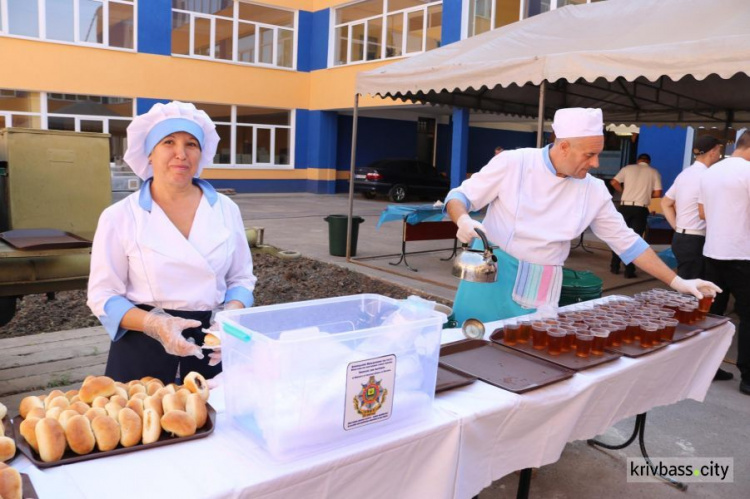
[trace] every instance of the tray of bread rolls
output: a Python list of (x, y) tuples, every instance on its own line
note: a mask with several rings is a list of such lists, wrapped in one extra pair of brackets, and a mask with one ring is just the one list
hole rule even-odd
[(208, 403), (209, 391), (205, 379), (198, 373), (192, 372), (185, 377), (183, 385), (169, 384), (165, 386), (160, 380), (148, 377), (126, 383), (116, 382), (105, 376), (90, 376), (85, 379), (80, 389), (65, 392), (56, 389), (46, 395), (25, 397), (20, 403), (19, 416), (12, 419), (16, 445), (19, 450), (40, 469), (153, 448), (206, 437), (214, 431), (216, 412)]

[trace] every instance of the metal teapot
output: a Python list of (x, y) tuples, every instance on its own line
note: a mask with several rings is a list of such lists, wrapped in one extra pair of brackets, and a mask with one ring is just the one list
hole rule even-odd
[(497, 258), (494, 254), (485, 234), (480, 229), (475, 230), (482, 240), (484, 249), (472, 249), (466, 246), (463, 250), (454, 260), (452, 271), (452, 275), (469, 282), (488, 283), (496, 282), (497, 278)]

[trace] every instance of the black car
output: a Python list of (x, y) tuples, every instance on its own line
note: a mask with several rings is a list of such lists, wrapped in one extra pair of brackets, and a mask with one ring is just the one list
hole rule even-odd
[(361, 192), (366, 198), (371, 199), (378, 194), (386, 194), (394, 202), (398, 203), (402, 202), (411, 194), (432, 199), (443, 199), (450, 189), (450, 182), (448, 178), (438, 173), (433, 166), (416, 160), (402, 159), (387, 159), (374, 162), (366, 167), (360, 167), (355, 170), (354, 187), (355, 192)]

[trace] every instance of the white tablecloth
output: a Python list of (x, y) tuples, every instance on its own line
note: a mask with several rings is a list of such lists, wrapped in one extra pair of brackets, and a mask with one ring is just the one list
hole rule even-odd
[[(575, 374), (571, 379), (521, 395), (517, 395), (480, 382), (438, 395), (432, 418), (418, 427), (400, 429), (378, 439), (289, 463), (277, 464), (219, 413), (215, 433), (207, 438), (146, 451), (40, 470), (22, 456), (12, 464), (21, 471), (29, 474), (40, 498), (146, 498), (157, 497), (202, 498), (246, 497), (261, 498), (313, 497), (318, 498), (356, 498), (472, 497), (489, 484), (515, 470), (544, 465), (558, 461), (566, 442), (593, 437), (624, 418), (687, 398), (702, 401), (714, 375), (731, 342), (735, 326), (727, 324), (638, 359), (625, 358)], [(214, 392), (211, 400), (221, 412), (223, 396)], [(447, 331), (445, 341), (455, 340), (460, 332)], [(488, 323), (488, 333), (502, 323)]]

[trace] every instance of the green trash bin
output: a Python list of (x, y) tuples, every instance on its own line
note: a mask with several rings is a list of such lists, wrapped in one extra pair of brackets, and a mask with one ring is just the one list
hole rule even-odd
[[(348, 215), (328, 215), (324, 220), (329, 223), (329, 251), (330, 255), (344, 257), (346, 256), (346, 243), (347, 225)], [(356, 256), (358, 233), (359, 224), (364, 223), (364, 218), (357, 216), (353, 216), (352, 221), (351, 246), (351, 256)]]
[(563, 268), (563, 280), (559, 306), (563, 306), (590, 300), (600, 298), (602, 293), (603, 280), (590, 271), (576, 271), (571, 269)]

